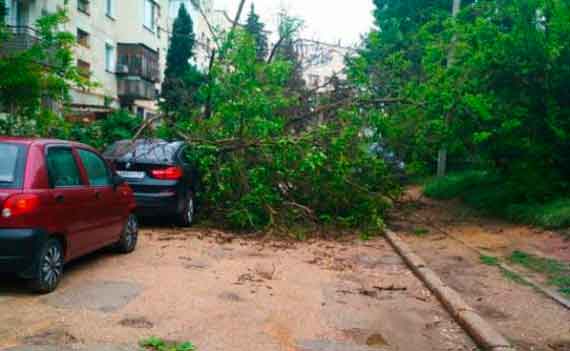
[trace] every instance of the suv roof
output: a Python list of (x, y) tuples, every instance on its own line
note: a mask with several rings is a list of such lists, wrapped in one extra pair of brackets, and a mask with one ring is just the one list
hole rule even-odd
[(172, 162), (177, 152), (185, 143), (181, 141), (168, 142), (161, 139), (138, 139), (134, 141), (128, 140), (123, 140), (115, 142), (107, 148), (103, 154), (108, 159), (118, 161), (123, 160), (150, 161), (153, 163)]

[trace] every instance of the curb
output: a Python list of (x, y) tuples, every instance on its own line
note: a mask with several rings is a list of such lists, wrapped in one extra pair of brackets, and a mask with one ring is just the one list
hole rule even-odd
[(534, 280), (528, 277), (522, 276), (521, 273), (504, 263), (499, 263), (500, 268), (509, 272), (516, 274), (527, 284), (537, 290), (562, 306), (570, 310), (570, 301), (559, 293), (545, 287), (541, 284), (538, 283)]
[(404, 260), (409, 267), (424, 283), (433, 294), (437, 297), (452, 316), (465, 330), (469, 334), (479, 347), (491, 351), (513, 351), (515, 350), (507, 339), (503, 336), (493, 327), (480, 316), (475, 310), (465, 303), (461, 296), (454, 290), (445, 284), (437, 275), (434, 271), (427, 267), (426, 263), (417, 255), (412, 251), (408, 245), (401, 240), (397, 234), (389, 230), (386, 230), (385, 237), (391, 245)]

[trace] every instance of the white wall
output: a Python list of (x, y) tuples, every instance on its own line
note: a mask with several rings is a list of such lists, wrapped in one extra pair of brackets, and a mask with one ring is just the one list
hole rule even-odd
[[(69, 0), (67, 8), (70, 21), (63, 28), (76, 36), (78, 27), (89, 34), (89, 48), (78, 45), (74, 50), (76, 58), (90, 63), (92, 73), (91, 78), (98, 86), (87, 91), (82, 91), (75, 88), (72, 92), (72, 99), (74, 104), (94, 105), (103, 106), (106, 96), (113, 100), (112, 107), (119, 107), (117, 92), (117, 80), (115, 72), (107, 72), (105, 65), (105, 49), (107, 43), (116, 47), (118, 43), (128, 43), (143, 44), (154, 50), (160, 51), (161, 75), (164, 70), (165, 60), (168, 44), (168, 36), (166, 31), (169, 26), (169, 0), (154, 0), (160, 8), (160, 16), (157, 20), (157, 31), (153, 33), (144, 27), (144, 0), (114, 0), (114, 14), (112, 19), (106, 15), (106, 0), (90, 0), (90, 7), (89, 16), (77, 10), (77, 0)], [(22, 3), (28, 3), (27, 18), (27, 26), (33, 26), (36, 20), (45, 12), (55, 12), (57, 8), (64, 6), (64, 0), (27, 0)], [(156, 103), (142, 102), (146, 109), (156, 109)]]

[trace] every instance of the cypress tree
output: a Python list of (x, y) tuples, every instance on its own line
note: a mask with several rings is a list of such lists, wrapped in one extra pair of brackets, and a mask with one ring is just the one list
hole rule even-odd
[(203, 76), (190, 61), (194, 56), (193, 51), (196, 41), (192, 19), (183, 3), (179, 9), (178, 15), (173, 25), (171, 40), (169, 49), (167, 55), (165, 75), (162, 87), (162, 95), (163, 101), (162, 106), (166, 113), (171, 118), (171, 122), (175, 122), (177, 115), (187, 112), (194, 106), (197, 100), (197, 92), (200, 86), (203, 82)]
[(193, 28), (193, 22), (184, 4), (182, 4), (179, 9), (178, 15), (173, 25), (171, 41), (167, 56), (165, 76), (168, 78), (175, 77), (180, 77), (186, 74), (190, 68), (190, 64), (189, 60), (193, 57), (193, 50), (195, 43), (195, 36)]
[(254, 4), (252, 3), (250, 12), (248, 16), (247, 21), (245, 28), (248, 33), (255, 39), (257, 56), (258, 61), (264, 61), (268, 54), (268, 40), (267, 35), (265, 31), (265, 25), (261, 21), (259, 15), (255, 11)]

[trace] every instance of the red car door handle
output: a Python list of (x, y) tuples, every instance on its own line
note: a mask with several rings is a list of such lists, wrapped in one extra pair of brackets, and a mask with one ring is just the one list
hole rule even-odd
[(98, 201), (99, 200), (103, 197), (102, 196), (101, 192), (97, 191), (96, 193), (95, 191), (95, 197)]
[(55, 199), (56, 203), (62, 203), (66, 200), (65, 199), (64, 195), (60, 194), (59, 194), (55, 196)]

